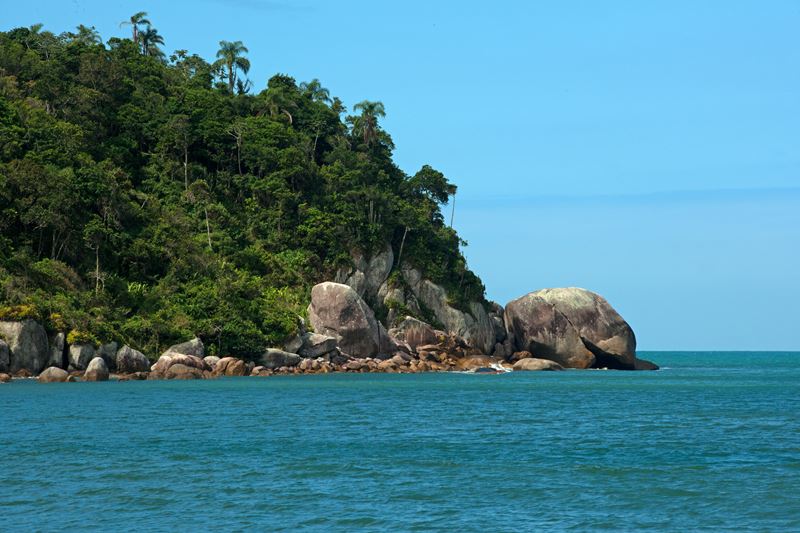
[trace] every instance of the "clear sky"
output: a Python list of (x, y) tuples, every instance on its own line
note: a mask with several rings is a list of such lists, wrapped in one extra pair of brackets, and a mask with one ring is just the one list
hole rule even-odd
[(332, 1), (197, 0), (190, 2), (79, 0), (3, 2), (2, 29), (39, 22), (55, 33), (83, 24), (96, 26), (104, 38), (129, 35), (118, 23), (134, 12), (144, 9), (166, 40), (166, 51), (183, 48), (213, 60), (220, 39), (244, 41), (253, 65), (249, 77), (259, 91), (274, 72), (288, 73), (300, 81), (318, 78), (350, 107), (361, 99), (383, 100), (388, 114), (384, 124), (395, 140), (397, 162), (409, 173), (429, 162), (459, 185), (454, 225), (469, 243), (466, 255), (487, 286), (487, 295), (502, 304), (533, 289), (554, 286), (581, 286), (602, 293), (635, 328), (641, 349), (800, 349), (800, 5), (797, 1), (502, 1)]

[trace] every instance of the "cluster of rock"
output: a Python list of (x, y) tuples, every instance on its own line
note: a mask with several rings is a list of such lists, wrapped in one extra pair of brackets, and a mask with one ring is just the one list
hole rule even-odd
[[(98, 346), (86, 343), (67, 344), (63, 332), (48, 336), (43, 327), (33, 320), (0, 322), (0, 382), (9, 381), (12, 375), (23, 377), (39, 376), (40, 382), (86, 381), (160, 379), (206, 379), (224, 376), (267, 376), (276, 374), (455, 371), (482, 369), (549, 370), (599, 368), (635, 370), (658, 368), (655, 364), (636, 358), (636, 337), (628, 324), (601, 296), (580, 288), (544, 289), (530, 293), (501, 306), (492, 302), (488, 309), (476, 302), (469, 303), (469, 312), (449, 306), (444, 289), (423, 278), (419, 271), (404, 265), (401, 269), (401, 288), (387, 280), (395, 257), (389, 247), (372, 258), (354, 257), (354, 268), (337, 273), (337, 282), (323, 282), (312, 288), (308, 314), (310, 328), (301, 320), (299, 333), (279, 348), (269, 348), (249, 361), (228, 357), (206, 356), (202, 341), (198, 338), (168, 348), (153, 364), (138, 350), (112, 342)], [(397, 316), (398, 307), (420, 314), (432, 314), (441, 329), (412, 316)], [(388, 331), (372, 310), (381, 308), (387, 315)]]

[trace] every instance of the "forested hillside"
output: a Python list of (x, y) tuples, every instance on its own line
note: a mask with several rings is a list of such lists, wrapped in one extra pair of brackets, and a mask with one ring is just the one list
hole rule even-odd
[(337, 268), (349, 263), (352, 250), (372, 251), (390, 242), (397, 264), (408, 261), (446, 289), (454, 307), (470, 300), (483, 301), (483, 284), (467, 267), (457, 234), (448, 224), (440, 209), (457, 190), (443, 174), (426, 165), (410, 176), (392, 162), (393, 139), (379, 124), (385, 112), (381, 102), (363, 101), (348, 109), (316, 80), (298, 83), (287, 74), (250, 82), (247, 49), (241, 42), (221, 42), (218, 57), (211, 62), (181, 49), (167, 56), (157, 32), (140, 12), (130, 18), (131, 38), (111, 38), (105, 45), (92, 27), (56, 35), (36, 25), (0, 33), (0, 284), (1, 318), (37, 317), (52, 329), (70, 331), (71, 340), (119, 340), (152, 355), (175, 341), (198, 334), (214, 353), (248, 357), (294, 333), (297, 314), (303, 314), (312, 284), (331, 278)]

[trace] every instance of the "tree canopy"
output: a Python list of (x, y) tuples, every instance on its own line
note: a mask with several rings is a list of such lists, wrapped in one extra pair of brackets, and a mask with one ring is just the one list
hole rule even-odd
[(217, 61), (211, 63), (182, 49), (166, 57), (159, 47), (165, 42), (142, 12), (126, 21), (133, 31), (130, 39), (113, 38), (103, 45), (94, 28), (84, 26), (56, 35), (37, 26), (0, 32), (0, 306), (0, 316), (18, 314), (22, 307), (52, 327), (132, 344), (152, 355), (176, 340), (197, 334), (217, 353), (249, 357), (293, 334), (313, 284), (331, 277), (337, 268), (350, 262), (354, 249), (368, 253), (389, 243), (403, 258), (449, 291), (453, 305), (483, 298), (483, 283), (467, 268), (456, 232), (445, 224), (441, 207), (456, 190), (444, 175), (427, 165), (409, 177), (392, 160), (393, 142), (379, 122), (387, 113), (382, 102), (364, 101), (353, 106), (354, 114), (341, 119), (346, 107), (315, 79), (298, 85), (289, 75), (275, 75), (256, 93), (240, 78), (250, 70), (246, 47), (239, 41), (221, 43)]

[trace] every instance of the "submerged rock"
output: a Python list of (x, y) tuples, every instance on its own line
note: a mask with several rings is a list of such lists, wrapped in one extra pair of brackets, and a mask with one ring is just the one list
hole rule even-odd
[(514, 371), (550, 371), (565, 370), (562, 366), (554, 361), (545, 359), (531, 358), (524, 358), (514, 363), (513, 368)]

